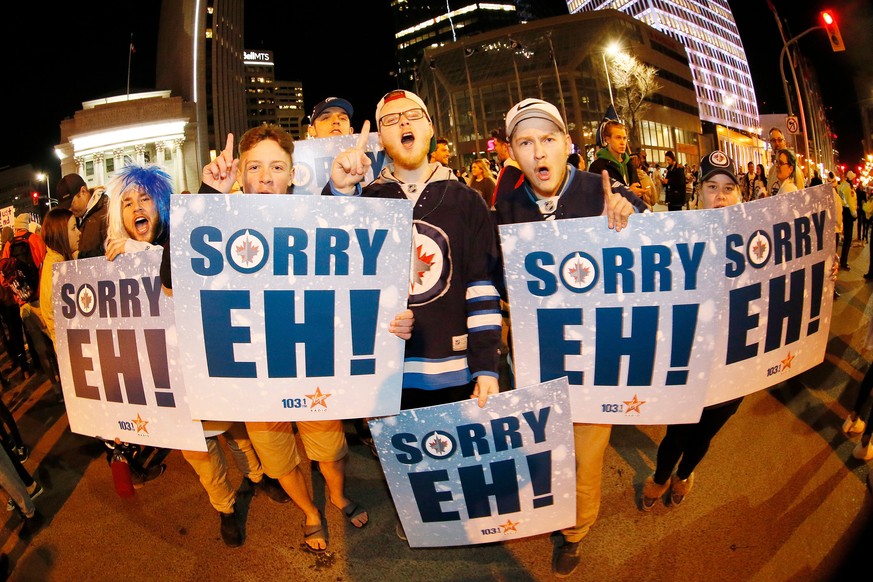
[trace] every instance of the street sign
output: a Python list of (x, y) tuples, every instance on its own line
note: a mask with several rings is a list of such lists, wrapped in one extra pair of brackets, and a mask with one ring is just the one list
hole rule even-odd
[(797, 116), (788, 116), (786, 119), (786, 127), (787, 131), (791, 134), (797, 134), (799, 131), (799, 124)]

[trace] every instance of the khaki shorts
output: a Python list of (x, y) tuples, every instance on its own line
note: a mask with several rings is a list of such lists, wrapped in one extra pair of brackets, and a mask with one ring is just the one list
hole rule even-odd
[[(264, 472), (270, 477), (278, 479), (292, 472), (302, 461), (297, 449), (292, 422), (266, 422), (258, 421), (245, 423), (252, 444), (260, 459)], [(328, 421), (301, 421), (297, 423), (302, 441), (309, 459), (317, 461), (335, 461), (344, 457), (349, 452), (341, 420), (330, 420)]]

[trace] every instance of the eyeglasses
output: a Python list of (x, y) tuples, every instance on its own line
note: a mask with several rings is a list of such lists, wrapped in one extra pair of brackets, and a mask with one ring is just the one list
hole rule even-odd
[(776, 143), (785, 142), (785, 139), (783, 138), (772, 138), (768, 141), (771, 143)]
[(791, 163), (789, 162), (785, 162), (776, 160), (775, 165), (780, 166), (791, 166)]
[(407, 120), (412, 121), (420, 120), (426, 116), (424, 110), (420, 108), (414, 108), (406, 111), (396, 113), (386, 114), (379, 119), (379, 124), (382, 126), (390, 126), (396, 124), (400, 121), (401, 116), (405, 116)]

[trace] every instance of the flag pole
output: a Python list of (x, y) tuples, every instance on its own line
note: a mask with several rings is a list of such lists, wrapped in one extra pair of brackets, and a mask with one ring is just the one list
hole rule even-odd
[(131, 65), (132, 55), (134, 50), (133, 39), (133, 33), (131, 33), (131, 38), (129, 46), (128, 63), (127, 86), (127, 95), (128, 101), (130, 94), (130, 85)]

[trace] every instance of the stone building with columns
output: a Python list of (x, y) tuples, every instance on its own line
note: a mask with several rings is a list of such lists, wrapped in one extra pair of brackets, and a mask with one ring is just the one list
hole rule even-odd
[(54, 147), (61, 163), (61, 175), (78, 172), (90, 187), (106, 185), (116, 172), (129, 163), (160, 165), (172, 178), (177, 192), (199, 187), (201, 170), (196, 143), (197, 125), (193, 107), (180, 97), (171, 96), (171, 91), (153, 91), (94, 100), (83, 103), (83, 109), (61, 122), (61, 143)]

